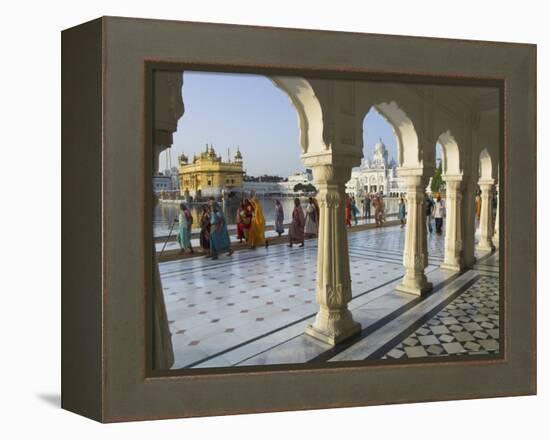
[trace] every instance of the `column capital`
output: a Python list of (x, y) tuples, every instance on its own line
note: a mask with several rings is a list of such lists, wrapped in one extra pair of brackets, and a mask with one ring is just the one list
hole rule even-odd
[(457, 180), (451, 179), (453, 180), (444, 180), (446, 184), (447, 194), (455, 196), (459, 195), (459, 190), (461, 189), (462, 185), (462, 180)]
[(351, 173), (352, 167), (358, 165), (361, 159), (360, 156), (347, 150), (339, 150), (337, 151), (332, 149), (322, 152), (306, 153), (301, 156), (305, 166), (312, 169), (313, 173), (314, 181), (319, 184), (334, 185), (344, 185), (351, 177)]
[(400, 176), (404, 183), (404, 187), (408, 193), (417, 192), (425, 192), (426, 185), (428, 184), (429, 179), (427, 176), (411, 174), (409, 175)]
[(332, 148), (324, 151), (309, 152), (301, 155), (301, 159), (306, 167), (313, 167), (325, 165), (333, 165), (352, 168), (352, 167), (360, 165), (361, 161), (362, 155), (358, 153), (356, 148)]
[(405, 178), (406, 177), (421, 177), (427, 173), (424, 172), (424, 168), (420, 167), (416, 168), (408, 167), (401, 167), (399, 168), (398, 169), (398, 173), (399, 177)]
[(351, 177), (351, 167), (344, 165), (322, 164), (324, 165), (316, 165), (311, 167), (313, 173), (314, 181), (320, 185), (329, 185), (344, 186), (348, 182)]
[(444, 174), (443, 173), (442, 178), (446, 183), (451, 182), (462, 182), (463, 178), (463, 175), (461, 174)]
[(488, 187), (494, 185), (495, 181), (494, 179), (490, 178), (488, 179), (481, 179), (478, 181), (478, 185), (482, 188), (484, 187)]

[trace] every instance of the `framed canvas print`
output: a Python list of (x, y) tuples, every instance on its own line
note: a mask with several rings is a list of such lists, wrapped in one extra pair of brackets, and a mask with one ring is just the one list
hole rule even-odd
[(62, 407), (104, 422), (534, 394), (536, 390), (536, 47), (532, 45), (105, 17), (62, 32), (62, 268)]

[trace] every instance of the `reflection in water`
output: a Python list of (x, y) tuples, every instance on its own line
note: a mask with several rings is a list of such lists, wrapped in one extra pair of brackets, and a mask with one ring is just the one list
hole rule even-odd
[[(161, 203), (155, 208), (153, 220), (153, 232), (155, 237), (159, 237), (168, 235), (172, 222), (178, 218), (179, 210), (179, 204), (175, 203)], [(292, 211), (294, 208), (294, 198), (280, 198), (269, 196), (265, 197), (258, 197), (262, 206), (267, 225), (273, 225), (275, 221), (275, 200), (279, 199), (283, 207), (285, 217), (284, 222), (288, 224), (291, 220)], [(237, 209), (240, 202), (237, 200), (230, 200), (224, 207), (224, 213), (229, 225), (236, 225)], [(193, 217), (193, 229), (198, 229), (200, 216), (204, 202), (197, 204), (188, 204)], [(397, 212), (398, 202), (398, 198), (385, 198), (386, 214), (394, 214)], [(300, 197), (303, 209), (307, 206), (308, 197)], [(358, 200), (358, 207), (362, 214), (362, 205), (360, 200)]]

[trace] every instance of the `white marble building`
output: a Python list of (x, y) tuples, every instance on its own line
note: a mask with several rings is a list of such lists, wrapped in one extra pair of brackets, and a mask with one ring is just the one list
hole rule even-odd
[(361, 197), (366, 193), (382, 193), (385, 195), (396, 197), (405, 192), (402, 184), (402, 180), (398, 177), (397, 168), (397, 164), (394, 159), (388, 160), (388, 151), (381, 140), (375, 146), (375, 150), (371, 159), (364, 158), (360, 166), (352, 170), (351, 178), (346, 184), (346, 192), (355, 196), (356, 198)]
[(166, 176), (162, 174), (158, 174), (153, 176), (153, 192), (158, 194), (162, 191), (172, 191), (172, 180), (170, 176)]
[(165, 193), (175, 193), (179, 192), (179, 186), (178, 171), (177, 167), (171, 167), (173, 168), (168, 168), (158, 174), (154, 175), (152, 180), (153, 182), (153, 192), (159, 194), (162, 192)]

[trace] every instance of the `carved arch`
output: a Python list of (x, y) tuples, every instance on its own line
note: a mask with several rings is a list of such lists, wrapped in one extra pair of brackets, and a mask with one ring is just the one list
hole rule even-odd
[(461, 175), (462, 173), (460, 158), (460, 153), (458, 144), (456, 140), (449, 130), (448, 130), (440, 135), (437, 141), (441, 146), (443, 151), (442, 170), (444, 175)]
[(300, 136), (299, 140), (302, 150), (302, 154), (327, 148), (323, 136), (323, 112), (319, 101), (311, 84), (305, 79), (297, 77), (291, 77), (274, 76), (268, 77), (276, 87), (283, 91), (288, 97), (296, 110), (297, 113)]
[(490, 154), (485, 147), (480, 153), (479, 160), (479, 174), (480, 180), (489, 180), (493, 178), (493, 162)]

